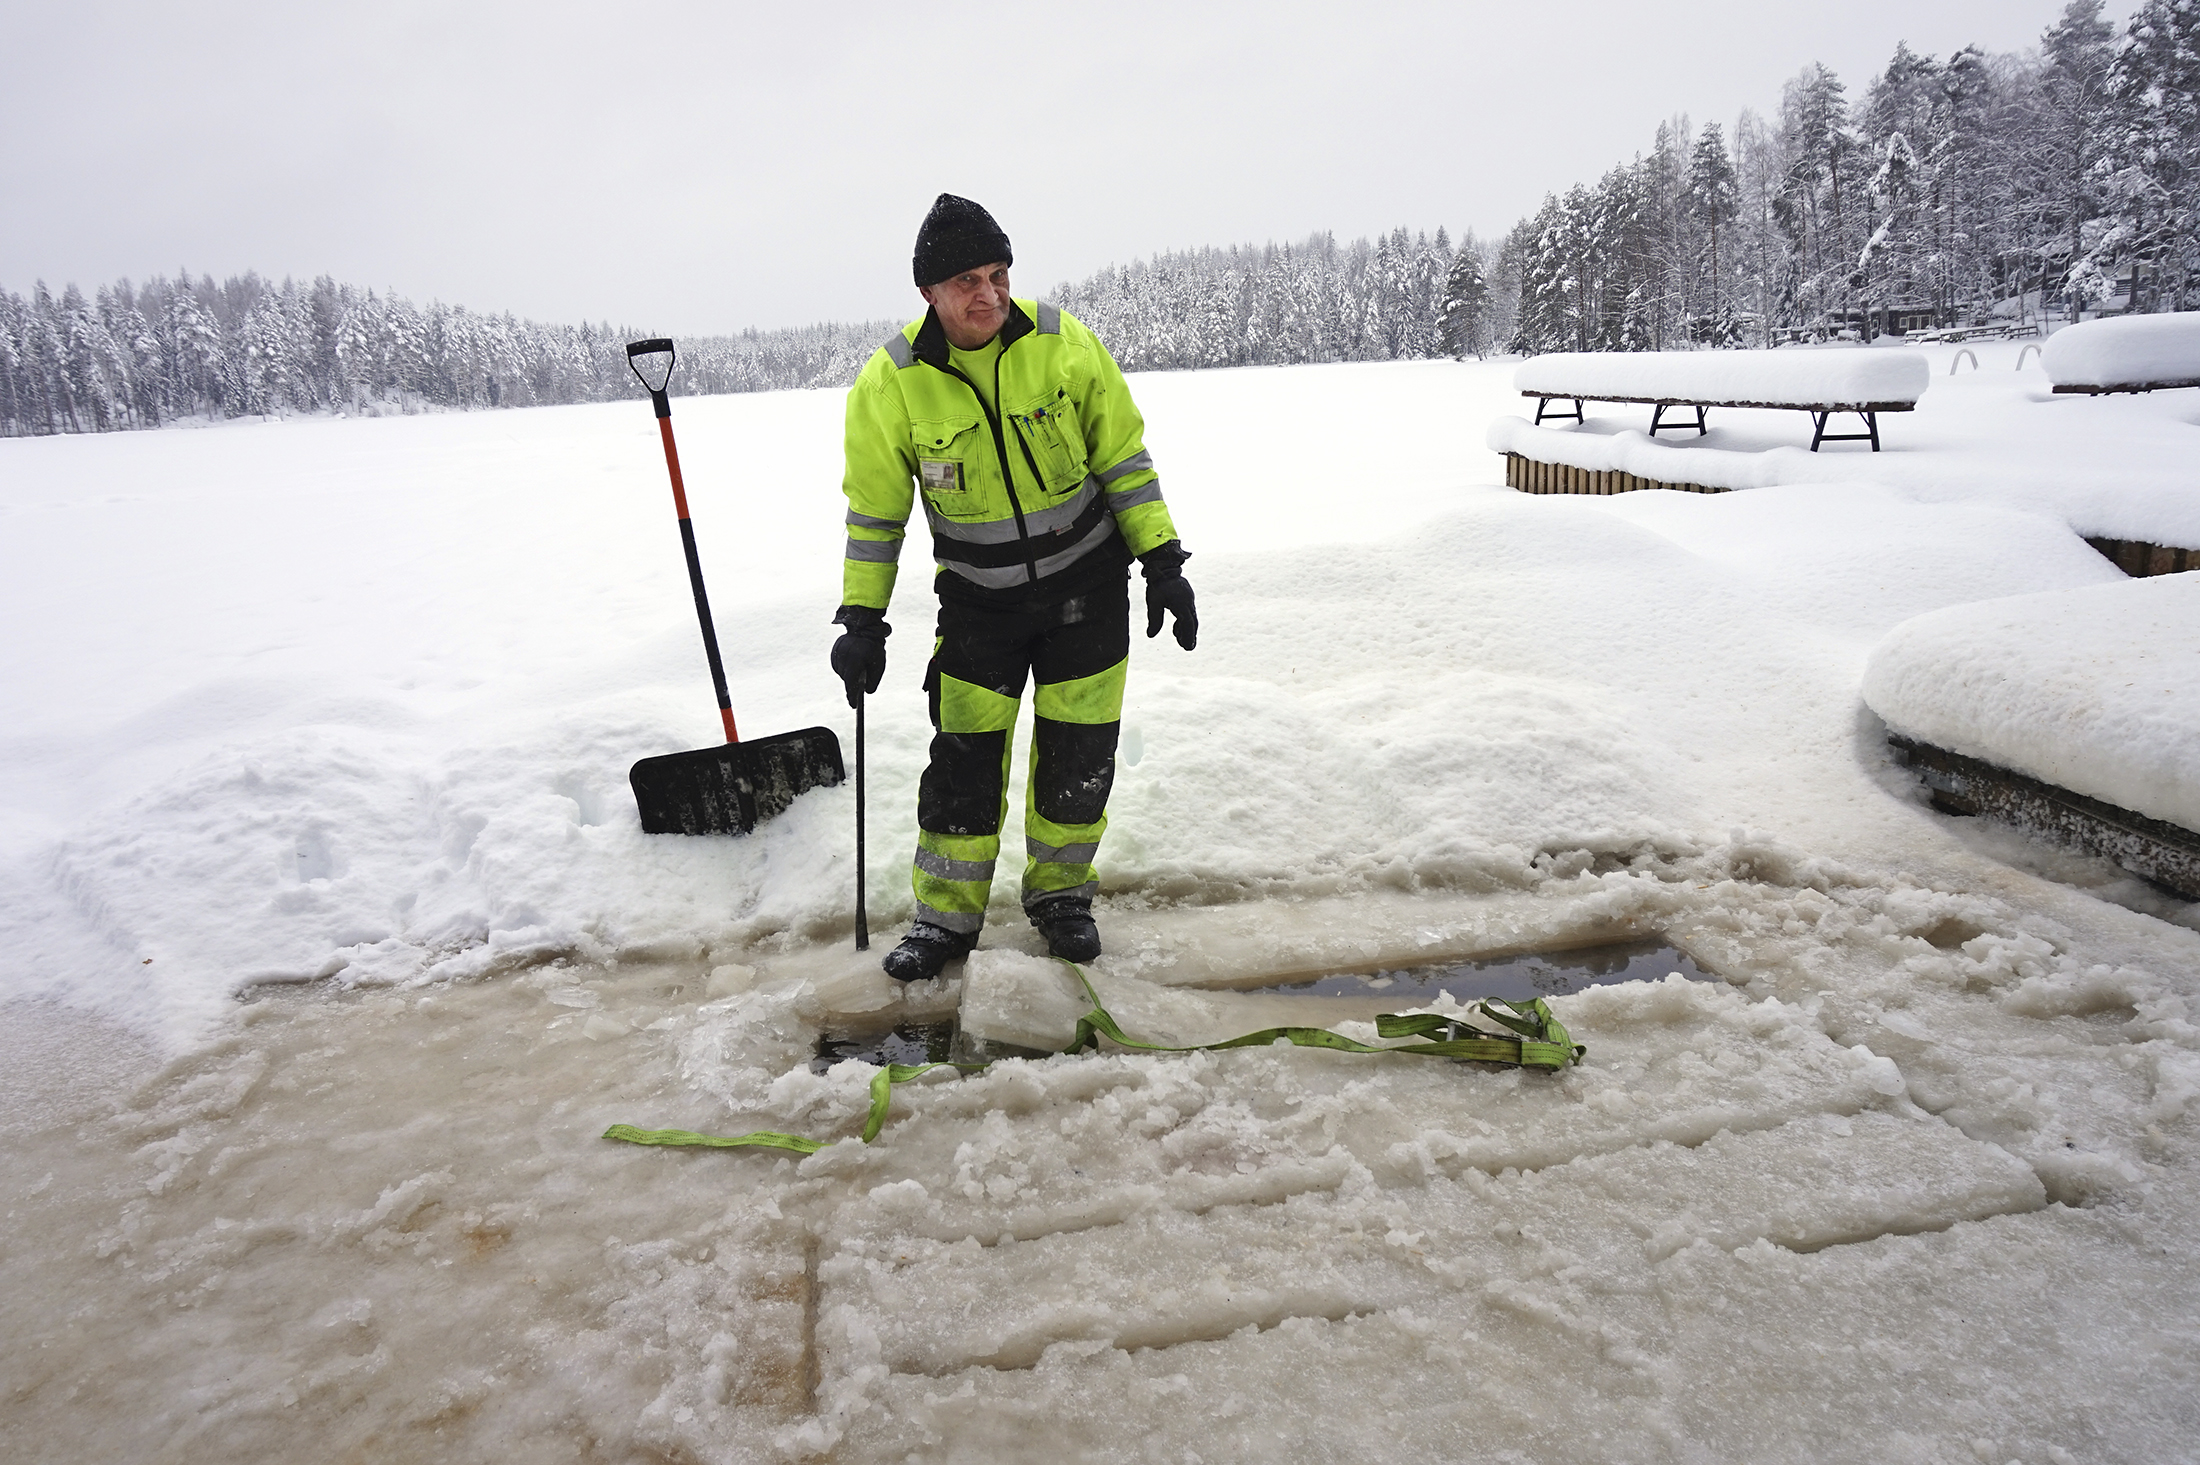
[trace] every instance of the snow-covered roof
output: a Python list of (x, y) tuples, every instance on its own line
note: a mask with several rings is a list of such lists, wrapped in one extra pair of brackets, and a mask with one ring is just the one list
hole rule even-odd
[(1845, 348), (1739, 351), (1554, 353), (1530, 358), (1515, 369), (1514, 384), (1522, 392), (1606, 400), (1635, 400), (1787, 407), (1913, 406), (1929, 385), (1930, 371), (1924, 356), (1909, 350)]
[(2200, 382), (2200, 312), (2179, 312), (2098, 319), (2069, 326), (2049, 337), (2040, 358), (2051, 380), (2059, 387), (2115, 387), (2155, 383)]
[(2200, 831), (2200, 646), (2200, 575), (2182, 573), (1961, 604), (1920, 615), (1897, 625), (1872, 653), (1862, 686), (1866, 703), (1898, 734), (2019, 772), (2189, 830)]

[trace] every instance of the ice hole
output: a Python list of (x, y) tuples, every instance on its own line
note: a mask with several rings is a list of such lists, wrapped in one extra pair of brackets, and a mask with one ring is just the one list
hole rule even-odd
[(1479, 961), (1366, 973), (1343, 973), (1249, 990), (1287, 995), (1366, 998), (1377, 997), (1400, 1008), (1430, 1003), (1442, 992), (1462, 1001), (1499, 996), (1516, 1001), (1573, 994), (1591, 986), (1638, 980), (1656, 981), (1675, 971), (1692, 981), (1718, 981), (1684, 953), (1655, 939), (1548, 953), (1526, 954)]
[(954, 1052), (958, 1025), (954, 1019), (931, 1023), (903, 1023), (883, 1032), (851, 1033), (822, 1032), (809, 1065), (813, 1072), (822, 1074), (837, 1063), (853, 1058), (882, 1068), (892, 1063), (909, 1065), (949, 1061), (964, 1056)]

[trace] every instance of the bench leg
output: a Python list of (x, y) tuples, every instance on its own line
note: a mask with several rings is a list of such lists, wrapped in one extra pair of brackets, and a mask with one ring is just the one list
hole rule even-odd
[(1875, 412), (1860, 410), (1856, 414), (1863, 419), (1866, 431), (1846, 434), (1833, 434), (1826, 432), (1832, 410), (1806, 409), (1811, 412), (1816, 426), (1810, 451), (1817, 452), (1824, 441), (1869, 441), (1873, 452), (1881, 451)]

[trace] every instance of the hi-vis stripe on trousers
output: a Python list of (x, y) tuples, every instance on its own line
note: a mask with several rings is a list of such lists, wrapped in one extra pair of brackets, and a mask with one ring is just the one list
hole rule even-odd
[(1034, 682), (1034, 733), (1028, 790), (1022, 899), (1027, 906), (1052, 894), (1094, 892), (1093, 860), (1106, 825), (1129, 645), (1127, 577), (1070, 599), (1003, 610), (942, 602), (935, 654), (926, 679), (935, 734), (920, 790), (913, 882), (919, 919), (963, 933), (981, 929), (1000, 846), (1012, 735), (1027, 674)]

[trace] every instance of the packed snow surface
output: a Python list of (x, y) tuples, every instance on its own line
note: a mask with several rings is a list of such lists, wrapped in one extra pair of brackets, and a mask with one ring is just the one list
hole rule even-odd
[(1916, 403), (1931, 382), (1925, 356), (1903, 348), (1833, 348), (1772, 350), (1554, 353), (1530, 357), (1514, 370), (1514, 385), (1519, 391), (1598, 400), (1637, 399), (1699, 403), (1738, 403), (1790, 407)]
[(2111, 387), (2171, 382), (2200, 383), (2200, 312), (2174, 312), (2098, 319), (2072, 325), (2052, 334), (2041, 351), (2042, 365), (2056, 386)]
[[(852, 950), (853, 788), (821, 789), (745, 840), (641, 836), (624, 779), (634, 757), (712, 743), (717, 728), (648, 408), (616, 405), (0, 443), (0, 849), (0, 1456), (26, 1461), (352, 1458), (449, 1461), (1429, 1460), (2058, 1462), (2180, 1458), (2200, 1428), (2188, 1343), (2200, 1300), (2200, 942), (2194, 913), (2109, 866), (1931, 812), (1858, 693), (1872, 648), (1915, 616), (2119, 580), (2024, 464), (2061, 451), (2145, 495), (2190, 427), (2173, 401), (2049, 401), (2038, 371), (1961, 378), (1934, 448), (1743, 494), (1537, 499), (1500, 490), (1483, 422), (1518, 407), (1508, 365), (1433, 362), (1134, 377), (1201, 601), (1200, 650), (1136, 639), (1091, 979), (1131, 1031), (1199, 1038), (1267, 1026), (1302, 998), (1243, 990), (1288, 978), (1662, 937), (1721, 981), (1629, 982), (1553, 999), (1588, 1059), (1559, 1075), (1294, 1048), (1016, 1059), (902, 1085), (878, 1143), (857, 1141), (873, 1069), (808, 1066), (819, 1038), (966, 1015), (987, 1033), (1050, 1041), (1076, 1001), (1003, 889), (964, 975), (900, 990), (876, 966), (906, 915), (930, 597), (921, 572), (902, 578), (886, 683), (869, 704), (872, 950)], [(838, 393), (680, 400), (675, 419), (737, 711), (750, 735), (852, 721), (826, 663), (841, 555)], [(637, 1149), (597, 1138), (613, 1122), (835, 1140), (818, 1155)], [(1965, 432), (2045, 422), (1979, 468)], [(1793, 441), (1738, 411), (1713, 441)]]
[(1898, 625), (1872, 653), (1862, 686), (1865, 700), (1895, 732), (1989, 762), (2191, 830), (2200, 831), (2200, 575), (2177, 574), (1952, 606)]

